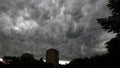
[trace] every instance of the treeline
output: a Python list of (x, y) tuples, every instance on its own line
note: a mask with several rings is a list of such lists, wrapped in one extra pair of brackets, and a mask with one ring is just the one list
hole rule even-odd
[[(96, 56), (89, 58), (80, 58), (72, 60), (69, 64), (64, 65), (60, 65), (59, 63), (59, 68), (120, 68), (120, 56), (119, 54), (115, 55), (109, 54), (105, 54), (103, 55)], [(53, 64), (47, 63), (43, 61), (43, 58), (41, 58), (38, 60), (34, 59), (33, 55), (28, 53), (24, 53), (23, 55), (19, 57), (11, 56), (4, 56), (2, 59), (4, 60), (0, 62), (0, 68), (26, 68), (24, 67), (29, 68), (54, 68)]]
[(2, 59), (4, 60), (0, 62), (0, 68), (26, 68), (24, 67), (29, 68), (53, 68), (53, 65), (49, 63), (45, 63), (42, 58), (39, 60), (34, 59), (33, 55), (28, 53), (24, 53), (23, 55), (19, 57), (11, 56), (4, 56)]
[(101, 55), (93, 57), (88, 59), (89, 58), (83, 58), (85, 59), (81, 58), (75, 59), (70, 62), (69, 64), (69, 68), (120, 68), (120, 55), (116, 55), (104, 54), (106, 55), (103, 55), (99, 56)]

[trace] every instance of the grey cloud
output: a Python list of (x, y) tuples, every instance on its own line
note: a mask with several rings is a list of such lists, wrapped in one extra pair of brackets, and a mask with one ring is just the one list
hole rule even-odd
[[(77, 37), (81, 36), (82, 32), (83, 34), (84, 28), (81, 24), (79, 27), (71, 25), (70, 25), (67, 32), (66, 31), (66, 36), (69, 38), (79, 38)], [(74, 28), (77, 27), (76, 29)], [(77, 24), (76, 23), (76, 25), (77, 25)]]
[(107, 0), (48, 0), (9, 0), (11, 1), (5, 0), (0, 0), (0, 10), (0, 52), (1, 56), (6, 55), (19, 55), (25, 52), (29, 52), (33, 54), (38, 58), (38, 57), (45, 56), (45, 51), (50, 48), (55, 48), (59, 50), (60, 52), (60, 59), (69, 60), (80, 57), (92, 56), (96, 54), (106, 53), (105, 47), (103, 43), (113, 37), (113, 34), (109, 34), (104, 31), (100, 28), (100, 25), (96, 23), (96, 19), (102, 17), (104, 17), (110, 15), (110, 13), (106, 6)]

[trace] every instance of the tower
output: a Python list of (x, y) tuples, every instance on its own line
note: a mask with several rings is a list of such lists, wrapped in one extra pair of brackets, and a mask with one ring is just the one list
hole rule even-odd
[(55, 49), (48, 49), (46, 52), (46, 62), (49, 63), (53, 64), (54, 68), (58, 68), (59, 66), (59, 51), (58, 51)]

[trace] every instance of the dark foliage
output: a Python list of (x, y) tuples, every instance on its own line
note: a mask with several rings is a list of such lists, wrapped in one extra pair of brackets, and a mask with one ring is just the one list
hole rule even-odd
[(87, 58), (84, 59), (80, 58), (79, 59), (75, 59), (70, 62), (69, 64), (69, 68), (89, 68), (89, 66), (90, 68), (89, 63)]
[(108, 8), (112, 11), (112, 15), (108, 17), (99, 19), (97, 19), (98, 23), (102, 26), (102, 28), (108, 31), (108, 32), (112, 32), (117, 34), (115, 38), (112, 39), (106, 43), (107, 45), (107, 47), (106, 47), (108, 50), (109, 54), (115, 55), (119, 55), (120, 49), (119, 51), (120, 47), (120, 7), (119, 9), (120, 5), (120, 0), (109, 0), (109, 3), (107, 4)]
[(24, 67), (29, 68), (38, 68), (36, 67), (41, 68), (53, 68), (53, 65), (52, 64), (43, 62), (43, 60), (42, 59), (38, 60), (35, 60), (32, 54), (26, 53), (25, 52), (22, 56), (18, 57), (4, 56), (2, 59), (4, 60), (0, 62), (0, 68), (26, 68)]
[(98, 23), (102, 26), (102, 28), (108, 31), (109, 32), (119, 33), (120, 31), (120, 27), (119, 29), (120, 23), (120, 7), (119, 9), (120, 5), (120, 0), (109, 0), (109, 1), (108, 5), (107, 5), (110, 10), (111, 10), (112, 14), (111, 16), (104, 18), (97, 19)]
[(120, 56), (119, 52), (120, 54), (120, 34), (119, 34), (114, 38), (110, 40), (110, 41), (105, 44), (109, 45), (106, 47), (108, 50), (109, 54), (117, 56)]

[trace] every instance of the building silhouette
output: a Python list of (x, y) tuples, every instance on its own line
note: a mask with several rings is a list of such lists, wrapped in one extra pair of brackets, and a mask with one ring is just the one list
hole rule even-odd
[(59, 51), (58, 51), (55, 49), (48, 49), (46, 52), (46, 62), (49, 63), (53, 64), (54, 68), (59, 68)]

